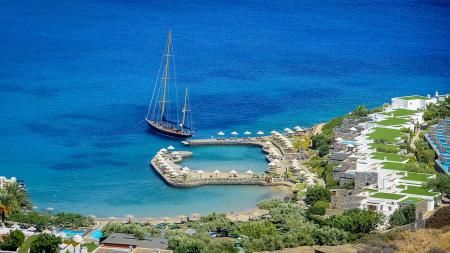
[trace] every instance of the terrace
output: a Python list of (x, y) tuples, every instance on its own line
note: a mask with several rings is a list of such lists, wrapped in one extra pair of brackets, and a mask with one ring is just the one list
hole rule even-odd
[(391, 193), (380, 192), (378, 192), (370, 196), (372, 198), (386, 199), (391, 200), (398, 200), (403, 198), (407, 195)]
[(407, 160), (408, 160), (408, 158), (402, 155), (395, 154), (391, 153), (375, 152), (373, 152), (371, 157), (374, 159), (381, 160), (397, 162), (403, 162)]
[(407, 174), (406, 176), (401, 178), (402, 180), (415, 181), (424, 182), (428, 182), (431, 176), (434, 176), (430, 174), (429, 174), (413, 172), (407, 172)]
[(377, 123), (377, 124), (387, 126), (396, 126), (404, 124), (409, 122), (409, 120), (408, 119), (392, 117), (378, 122)]
[(405, 190), (401, 191), (401, 193), (407, 194), (420, 195), (433, 197), (439, 194), (440, 193), (430, 191), (429, 189), (421, 187), (416, 186), (412, 186), (408, 185)]
[(382, 114), (390, 116), (391, 114), (394, 117), (398, 117), (409, 116), (414, 114), (418, 112), (414, 110), (402, 109), (397, 109), (395, 110), (390, 112), (382, 113)]
[(393, 129), (376, 127), (376, 128), (373, 129), (374, 131), (368, 134), (368, 137), (373, 140), (383, 140), (393, 143), (395, 143), (398, 137), (399, 139), (402, 135), (401, 131), (396, 129)]

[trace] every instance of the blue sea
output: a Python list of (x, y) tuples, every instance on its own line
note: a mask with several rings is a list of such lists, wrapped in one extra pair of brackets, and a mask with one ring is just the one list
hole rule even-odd
[[(172, 145), (179, 149), (183, 148), (179, 142), (152, 134), (143, 122), (163, 52), (168, 30), (172, 30), (178, 84), (190, 86), (193, 121), (199, 138), (209, 138), (219, 131), (261, 131), (268, 132), (298, 125), (307, 127), (345, 113), (361, 103), (373, 107), (390, 101), (391, 97), (403, 95), (450, 93), (450, 2), (445, 0), (383, 1), (182, 1), (98, 0), (60, 1), (0, 0), (0, 175), (15, 176), (24, 180), (35, 205), (42, 209), (53, 207), (57, 211), (71, 211), (100, 216), (166, 216), (199, 212), (243, 210), (254, 207), (257, 202), (265, 198), (282, 197), (285, 193), (277, 189), (252, 186), (213, 186), (179, 190), (165, 185), (149, 167), (148, 162), (158, 149)], [(193, 149), (194, 157), (184, 162), (193, 168), (207, 168), (264, 170), (266, 166), (262, 152), (256, 148), (239, 148), (210, 147)]]

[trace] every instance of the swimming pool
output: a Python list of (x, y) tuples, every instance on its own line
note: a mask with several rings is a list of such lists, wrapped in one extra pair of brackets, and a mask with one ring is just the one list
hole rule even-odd
[(72, 237), (76, 235), (78, 235), (83, 236), (86, 232), (85, 230), (81, 230), (67, 229), (62, 229), (64, 230), (59, 231), (64, 233), (68, 236), (66, 237)]
[(356, 144), (356, 141), (349, 140), (345, 140), (340, 143), (347, 144), (352, 144), (352, 145)]
[(100, 239), (103, 235), (102, 231), (100, 230), (96, 230), (92, 232), (90, 236), (92, 238), (96, 240), (100, 240)]

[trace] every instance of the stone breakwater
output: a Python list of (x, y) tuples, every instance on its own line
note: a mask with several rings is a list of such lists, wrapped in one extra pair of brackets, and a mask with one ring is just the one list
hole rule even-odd
[[(292, 183), (281, 178), (268, 178), (266, 174), (257, 174), (249, 170), (245, 172), (239, 172), (232, 170), (226, 172), (217, 170), (213, 171), (193, 170), (186, 167), (182, 168), (178, 165), (182, 160), (183, 158), (192, 156), (192, 152), (182, 151), (176, 151), (172, 152), (165, 149), (161, 149), (157, 153), (150, 161), (150, 165), (165, 182), (171, 186), (184, 188), (191, 187), (195, 187), (205, 185), (250, 185), (273, 186), (287, 186), (292, 187)], [(257, 143), (259, 144), (253, 143), (255, 145), (262, 146), (263, 142)]]

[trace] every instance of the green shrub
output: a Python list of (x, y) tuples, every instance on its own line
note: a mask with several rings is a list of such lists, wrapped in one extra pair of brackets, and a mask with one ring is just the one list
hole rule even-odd
[(382, 221), (382, 215), (378, 213), (371, 210), (351, 209), (346, 211), (341, 215), (336, 215), (324, 220), (324, 224), (333, 227), (341, 229), (354, 234), (366, 234), (374, 231), (377, 227)]
[(311, 186), (313, 187), (308, 187), (306, 193), (305, 202), (309, 205), (313, 205), (315, 202), (320, 200), (325, 201), (331, 201), (331, 195), (330, 190), (324, 187), (318, 186)]
[(0, 247), (2, 250), (11, 251), (15, 251), (21, 246), (25, 239), (25, 236), (23, 232), (19, 230), (14, 230), (10, 232), (10, 233), (3, 237), (3, 241), (0, 245)]
[(318, 200), (320, 201), (316, 201), (313, 206), (312, 206), (308, 209), (308, 213), (310, 214), (319, 215), (324, 215), (326, 212), (326, 210), (329, 206), (330, 202), (324, 201)]
[(30, 253), (43, 253), (41, 252), (50, 253), (55, 253), (59, 252), (59, 244), (62, 243), (61, 238), (51, 234), (42, 233), (37, 236), (35, 240), (31, 243), (30, 249)]

